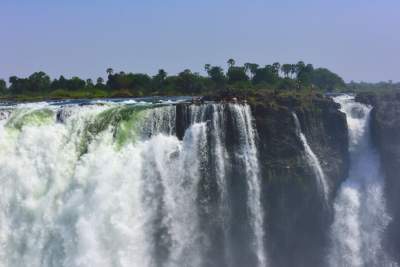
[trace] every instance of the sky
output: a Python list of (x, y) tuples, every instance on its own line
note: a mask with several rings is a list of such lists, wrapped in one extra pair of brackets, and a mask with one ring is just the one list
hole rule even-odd
[(62, 74), (68, 77), (75, 76), (95, 79), (100, 76), (106, 77), (105, 71), (109, 66), (116, 71), (135, 72), (154, 74), (162, 67), (171, 75), (188, 68), (196, 72), (202, 72), (205, 63), (226, 67), (226, 60), (233, 57), (238, 64), (250, 62), (266, 65), (277, 61), (283, 63), (295, 63), (300, 60), (318, 67), (325, 67), (337, 73), (346, 80), (375, 82), (391, 80), (400, 82), (400, 15), (400, 0), (394, 0), (187, 0), (0, 0), (0, 78), (7, 79), (12, 75), (23, 77), (37, 71), (44, 71), (55, 78)]

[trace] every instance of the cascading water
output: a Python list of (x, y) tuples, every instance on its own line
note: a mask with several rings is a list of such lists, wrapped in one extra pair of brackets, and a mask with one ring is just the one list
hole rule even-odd
[(329, 266), (397, 266), (386, 257), (383, 247), (383, 235), (386, 227), (390, 219), (385, 210), (385, 204), (383, 187), (384, 183), (380, 168), (378, 155), (371, 145), (369, 125), (371, 107), (355, 102), (353, 97), (345, 95), (334, 98), (334, 100), (341, 105), (341, 110), (346, 114), (349, 131), (350, 151), (350, 166), (349, 177), (342, 185), (337, 194), (334, 204), (334, 220), (331, 230), (331, 236), (332, 244), (328, 258)]
[(228, 104), (188, 105), (189, 123), (181, 141), (176, 136), (176, 107), (172, 105), (157, 106), (151, 105), (135, 105), (104, 103), (84, 106), (72, 105), (62, 106), (43, 103), (2, 108), (0, 119), (0, 266), (117, 266), (245, 266), (267, 266), (264, 242), (264, 215), (261, 203), (261, 186), (255, 138), (250, 109), (247, 105)]
[(254, 241), (254, 248), (256, 252), (258, 262), (258, 266), (266, 266), (266, 259), (264, 251), (264, 219), (264, 214), (261, 203), (261, 187), (256, 145), (255, 144), (255, 133), (253, 127), (252, 127), (250, 106), (243, 107), (238, 105), (232, 105), (239, 129), (243, 129), (241, 133), (241, 138), (244, 139), (244, 144), (239, 152), (244, 159), (248, 190), (248, 207), (250, 211), (251, 225), (253, 229)]
[(297, 133), (303, 145), (305, 151), (305, 155), (308, 163), (313, 170), (316, 178), (317, 178), (317, 183), (322, 194), (322, 195), (327, 203), (328, 202), (329, 194), (329, 189), (327, 181), (319, 160), (311, 148), (303, 132), (302, 133), (300, 122), (296, 114), (297, 113), (292, 113), (296, 128)]

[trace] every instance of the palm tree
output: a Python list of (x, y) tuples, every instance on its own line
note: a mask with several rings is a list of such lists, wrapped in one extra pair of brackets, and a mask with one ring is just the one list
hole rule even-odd
[(258, 64), (252, 63), (245, 63), (244, 65), (245, 71), (246, 73), (250, 72), (250, 78), (252, 79), (254, 76), (259, 66)]
[(7, 85), (5, 81), (1, 79), (0, 80), (0, 94), (6, 92), (7, 88)]
[(98, 77), (96, 83), (96, 84), (101, 85), (99, 84), (103, 84), (104, 80), (102, 77)]
[(249, 67), (250, 69), (251, 77), (252, 79), (255, 75), (258, 69), (259, 65), (254, 63), (252, 63)]
[(303, 61), (299, 61), (295, 66), (295, 70), (297, 77), (299, 74), (300, 73), (306, 68), (306, 67), (305, 63)]
[(166, 76), (167, 78), (167, 74), (166, 71), (163, 69), (159, 69), (157, 76), (158, 76), (161, 81), (165, 80)]
[(234, 66), (235, 64), (235, 60), (231, 58), (227, 61), (227, 63), (229, 68)]
[(211, 65), (209, 64), (205, 64), (204, 68), (207, 73), (210, 71)]
[(276, 62), (272, 64), (273, 69), (275, 74), (278, 76), (279, 76), (279, 72), (281, 68), (281, 66), (279, 62)]
[(93, 83), (92, 79), (87, 79), (86, 82), (87, 87), (88, 86), (92, 86), (93, 84)]
[(286, 79), (287, 78), (289, 77), (289, 73), (291, 72), (292, 65), (290, 64), (283, 64), (281, 67), (281, 71), (282, 71)]
[(114, 71), (113, 70), (112, 68), (107, 68), (106, 72), (107, 72), (108, 75), (112, 75)]
[(250, 71), (250, 67), (252, 63), (244, 63), (244, 64), (245, 71), (246, 73)]
[(294, 76), (295, 73), (296, 75), (296, 71), (297, 69), (296, 64), (291, 64), (290, 67), (290, 72), (292, 79)]

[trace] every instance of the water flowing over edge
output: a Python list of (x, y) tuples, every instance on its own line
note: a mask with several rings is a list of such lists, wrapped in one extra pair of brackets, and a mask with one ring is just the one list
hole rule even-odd
[(305, 155), (308, 163), (312, 169), (314, 173), (317, 180), (317, 184), (320, 191), (326, 203), (327, 204), (329, 200), (329, 188), (328, 183), (326, 179), (325, 173), (324, 173), (319, 160), (311, 148), (304, 133), (302, 132), (300, 122), (295, 112), (291, 112), (295, 123), (297, 135), (298, 135), (303, 145), (305, 151)]
[(388, 225), (390, 218), (386, 211), (384, 195), (384, 180), (380, 170), (379, 157), (376, 151), (372, 147), (369, 126), (371, 107), (365, 105), (354, 101), (354, 97), (344, 95), (333, 98), (335, 101), (341, 105), (341, 111), (346, 114), (349, 131), (350, 153), (350, 166), (349, 177), (341, 186), (334, 201), (334, 221), (331, 227), (331, 246), (328, 257), (329, 266), (396, 266), (398, 265), (389, 259), (384, 251), (382, 242), (386, 226)]
[[(214, 153), (216, 178), (219, 190), (219, 207), (226, 243), (229, 244), (229, 183), (226, 173), (230, 159), (225, 147), (224, 112), (229, 111), (234, 115), (240, 150), (233, 156), (244, 166), (247, 188), (247, 203), (254, 250), (257, 260), (257, 266), (267, 266), (264, 242), (264, 215), (261, 203), (261, 185), (254, 131), (249, 105), (211, 105), (191, 107), (191, 123), (181, 142), (175, 136), (175, 106), (150, 108), (107, 105), (55, 107), (44, 104), (19, 107), (11, 111), (2, 111), (0, 122), (0, 180), (2, 184), (0, 206), (0, 243), (3, 249), (0, 255), (0, 266), (133, 266), (203, 266), (205, 250), (209, 244), (204, 234), (198, 212), (199, 205), (203, 200), (199, 193), (209, 155), (210, 127)], [(225, 260), (234, 265), (230, 249), (225, 246)], [(210, 109), (214, 115), (207, 115)]]

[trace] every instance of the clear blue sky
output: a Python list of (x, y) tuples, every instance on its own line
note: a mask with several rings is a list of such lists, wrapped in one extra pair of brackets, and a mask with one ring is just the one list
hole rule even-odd
[(54, 77), (63, 74), (69, 77), (75, 75), (85, 78), (94, 78), (105, 75), (105, 68), (111, 67), (118, 71), (155, 73), (160, 67), (172, 74), (187, 68), (201, 72), (205, 63), (225, 66), (227, 58), (233, 57), (238, 63), (253, 62), (263, 65), (278, 61), (282, 63), (294, 63), (300, 60), (329, 68), (349, 81), (354, 80), (359, 81), (400, 80), (400, 0), (200, 0), (196, 1), (184, 0), (89, 0), (0, 0), (0, 78), (7, 79), (11, 75), (24, 76), (41, 69)]

